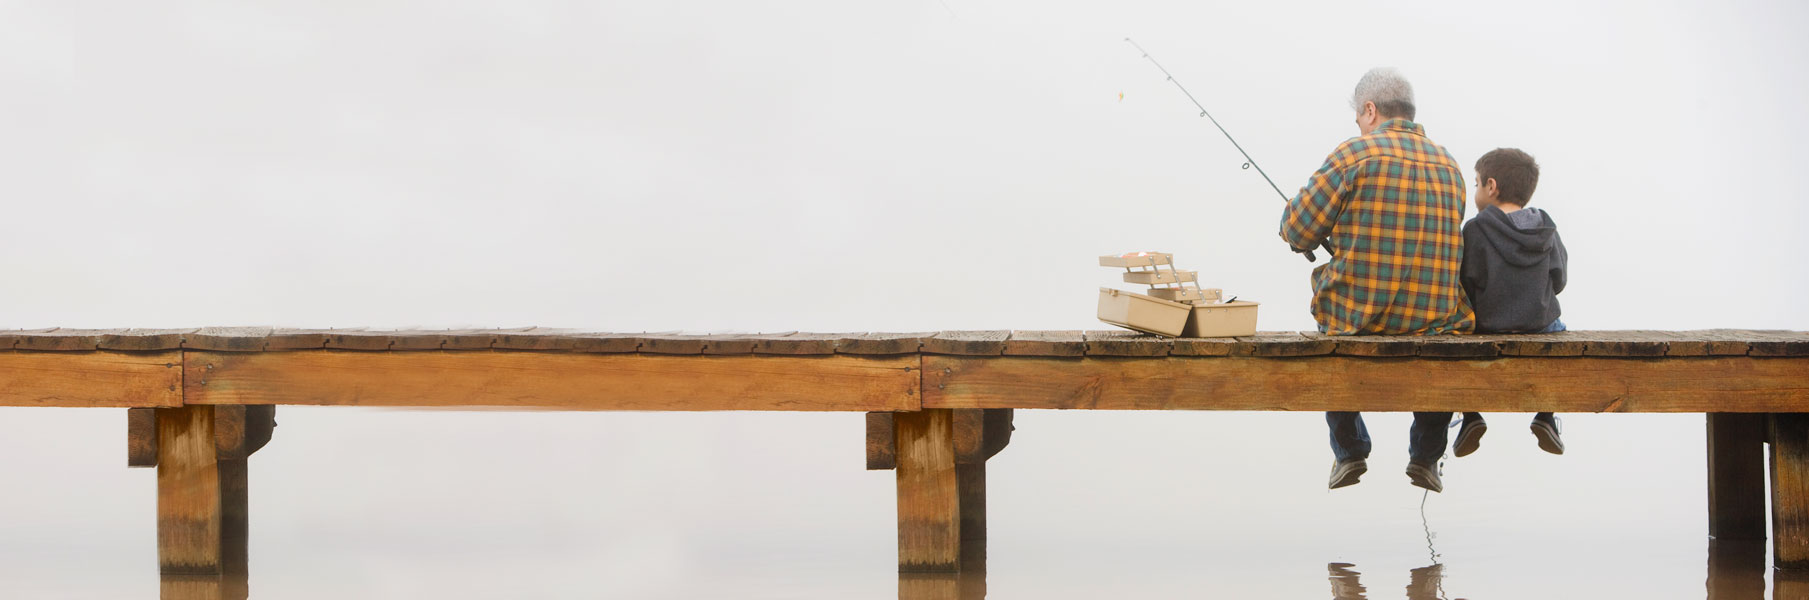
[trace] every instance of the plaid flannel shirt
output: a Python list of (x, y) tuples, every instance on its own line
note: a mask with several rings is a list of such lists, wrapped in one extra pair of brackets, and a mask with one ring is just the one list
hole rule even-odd
[(1392, 119), (1367, 134), (1342, 143), (1289, 204), (1282, 217), (1280, 235), (1296, 250), (1314, 248), (1324, 241), (1336, 254), (1312, 272), (1314, 295), (1311, 309), (1322, 330), (1329, 334), (1423, 334), (1468, 333), (1474, 329), (1474, 315), (1460, 283), (1465, 187), (1460, 167), (1443, 148), (1425, 137), (1423, 127), (1406, 119)]

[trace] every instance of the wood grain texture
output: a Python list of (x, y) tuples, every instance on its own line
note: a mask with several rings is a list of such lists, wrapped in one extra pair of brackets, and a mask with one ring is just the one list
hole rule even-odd
[(1002, 350), (1002, 355), (1013, 356), (1081, 356), (1086, 353), (1087, 345), (1083, 332), (1077, 330), (1063, 331), (1020, 331), (1012, 331)]
[(129, 329), (106, 335), (101, 341), (99, 348), (105, 350), (138, 351), (172, 350), (181, 348), (184, 335), (196, 332), (199, 328), (188, 328), (184, 329)]
[(1175, 338), (1170, 341), (1169, 356), (1229, 356), (1235, 354), (1239, 343), (1233, 338)]
[(1374, 335), (1356, 336), (1331, 336), (1316, 332), (1304, 332), (1300, 335), (1310, 339), (1326, 339), (1336, 344), (1333, 352), (1340, 355), (1378, 357), (1401, 357), (1417, 355), (1421, 336), (1378, 336)]
[(1568, 331), (1559, 333), (1539, 334), (1502, 335), (1497, 338), (1501, 354), (1509, 356), (1534, 356), (1547, 357), (1582, 356), (1586, 347), (1584, 332)]
[(1748, 332), (1753, 338), (1750, 342), (1749, 356), (1780, 357), (1788, 356), (1792, 357), (1809, 356), (1809, 333), (1803, 332), (1781, 331)]
[(961, 517), (953, 433), (953, 410), (927, 410), (918, 412), (895, 414), (897, 465), (895, 472), (897, 491), (899, 566), (900, 572), (935, 571), (950, 572), (959, 570), (961, 535), (960, 529)]
[(1087, 356), (1109, 356), (1160, 357), (1168, 355), (1173, 345), (1172, 338), (1132, 331), (1120, 330), (1096, 330), (1084, 332)]
[(221, 484), (214, 439), (214, 408), (209, 406), (158, 409), (159, 449), (157, 472), (157, 536), (163, 599), (215, 599), (224, 597), (222, 537), (223, 513)]
[(1761, 540), (1766, 538), (1765, 460), (1765, 441), (1768, 415), (1761, 413), (1707, 413), (1706, 418), (1709, 535), (1718, 540)]
[(1770, 466), (1772, 533), (1774, 566), (1781, 570), (1809, 570), (1809, 413), (1774, 413), (1770, 418)]
[(847, 334), (801, 332), (796, 332), (788, 335), (778, 336), (763, 340), (755, 346), (754, 352), (765, 354), (794, 355), (824, 355), (836, 353), (838, 341)]
[(83, 352), (44, 352), (2, 351), (0, 355), (0, 406), (81, 407), (165, 407), (181, 405), (181, 353), (176, 351), (142, 352), (91, 351)]
[(221, 460), (244, 460), (268, 443), (273, 434), (275, 405), (221, 405), (216, 407), (215, 417), (216, 450)]
[(494, 337), (492, 348), (502, 350), (561, 351), (575, 350), (579, 336), (593, 334), (582, 330), (537, 327), (524, 330), (498, 332)]
[(155, 467), (157, 463), (158, 441), (158, 433), (155, 408), (128, 408), (127, 413), (127, 464), (128, 468)]
[(1502, 354), (1500, 335), (1440, 335), (1419, 337), (1416, 355), (1429, 358), (1468, 358), (1472, 359), (1497, 357)]
[(944, 331), (924, 340), (922, 351), (927, 354), (968, 355), (981, 356), (985, 355), (996, 356), (1003, 354), (1006, 341), (1012, 333), (1008, 330), (989, 330), (987, 331)]
[(895, 433), (893, 412), (868, 412), (865, 416), (866, 448), (866, 470), (890, 470), (895, 468)]
[(265, 350), (267, 337), (275, 330), (268, 327), (206, 327), (183, 336), (182, 346), (186, 349), (196, 350), (252, 352)]
[(1662, 332), (1639, 330), (1607, 330), (1584, 332), (1584, 356), (1642, 357), (1661, 357), (1667, 354), (1670, 338)]
[(237, 353), (191, 352), (186, 360), (186, 396), (190, 404), (275, 404), (534, 408), (580, 410), (917, 410), (917, 356), (858, 357), (854, 356), (787, 357), (775, 356), (682, 356), (509, 351), (367, 352), (318, 350), (295, 352)]
[(1667, 356), (1746, 356), (1750, 351), (1749, 341), (1734, 330), (1717, 330), (1673, 331), (1659, 332), (1667, 335)]
[(105, 338), (122, 334), (124, 330), (94, 329), (76, 329), (58, 328), (45, 331), (18, 335), (14, 348), (18, 350), (57, 351), (86, 351), (97, 350)]
[(846, 335), (838, 341), (838, 352), (850, 354), (893, 354), (916, 353), (920, 351), (925, 338), (933, 336), (935, 332), (890, 333), (885, 332), (867, 332)]
[(924, 408), (996, 408), (1430, 411), (1533, 412), (1761, 412), (1809, 408), (1809, 387), (1803, 375), (1804, 365), (1794, 360), (1733, 357), (1689, 359), (1538, 358), (1518, 357), (1489, 360), (1435, 360), (1338, 357), (1272, 359), (1232, 357), (1155, 359), (925, 356), (924, 361)]
[(1309, 337), (1295, 332), (1259, 332), (1253, 336), (1244, 336), (1235, 338), (1239, 344), (1233, 349), (1233, 355), (1240, 356), (1273, 357), (1315, 356), (1331, 354), (1337, 345), (1337, 341), (1329, 336), (1317, 336)]

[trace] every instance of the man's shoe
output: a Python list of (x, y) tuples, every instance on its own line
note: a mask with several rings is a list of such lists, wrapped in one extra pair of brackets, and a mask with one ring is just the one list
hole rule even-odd
[(1480, 419), (1464, 418), (1454, 443), (1453, 449), (1455, 457), (1464, 457), (1479, 449), (1481, 439), (1487, 429), (1486, 422)]
[(1406, 473), (1414, 485), (1435, 492), (1442, 492), (1442, 483), (1436, 465), (1429, 465), (1411, 460), (1406, 469)]
[(1366, 472), (1367, 468), (1366, 461), (1360, 458), (1356, 458), (1335, 463), (1329, 479), (1329, 489), (1336, 489), (1358, 483), (1360, 476)]
[(1550, 453), (1560, 455), (1564, 454), (1564, 448), (1559, 430), (1555, 422), (1549, 422), (1535, 418), (1530, 427), (1533, 434), (1537, 439), (1539, 447), (1543, 450)]

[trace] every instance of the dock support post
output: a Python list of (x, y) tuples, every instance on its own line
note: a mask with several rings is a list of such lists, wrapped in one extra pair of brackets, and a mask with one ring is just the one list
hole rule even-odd
[(1770, 418), (1773, 559), (1775, 567), (1782, 570), (1809, 570), (1809, 413), (1775, 413)]
[(248, 597), (248, 457), (268, 442), (274, 429), (274, 406), (205, 406), (193, 405), (176, 408), (155, 409), (155, 413), (131, 412), (128, 421), (128, 463), (133, 466), (155, 466), (158, 471), (158, 551), (161, 580), (161, 597), (165, 600), (242, 600)]
[(220, 471), (215, 448), (214, 406), (191, 406), (157, 409), (158, 452), (157, 459), (158, 500), (157, 505), (158, 552), (162, 600), (224, 599), (222, 531), (224, 516)]
[(899, 555), (899, 571), (904, 572), (950, 572), (959, 571), (961, 510), (953, 431), (953, 411), (948, 409), (930, 409), (917, 412), (894, 413)]
[(1761, 413), (1707, 413), (1707, 448), (1709, 535), (1716, 540), (1761, 540), (1766, 538), (1766, 504), (1764, 484), (1765, 440), (1768, 415)]

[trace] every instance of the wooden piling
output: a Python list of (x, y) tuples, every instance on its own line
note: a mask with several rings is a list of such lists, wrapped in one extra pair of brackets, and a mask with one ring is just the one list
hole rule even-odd
[(1774, 566), (1782, 570), (1809, 570), (1809, 413), (1774, 413), (1770, 419), (1772, 510), (1772, 530)]
[(161, 593), (162, 600), (225, 599), (222, 539), (224, 512), (220, 470), (216, 455), (214, 431), (214, 408), (210, 406), (187, 406), (178, 408), (158, 409), (157, 514)]
[(959, 570), (961, 535), (961, 506), (953, 434), (953, 410), (927, 410), (919, 412), (895, 413), (897, 508), (898, 512), (899, 570), (903, 572), (933, 571), (950, 572)]
[(1765, 471), (1764, 444), (1767, 415), (1760, 413), (1707, 413), (1707, 448), (1709, 535), (1718, 540), (1760, 540), (1766, 537), (1766, 507), (1764, 483)]

